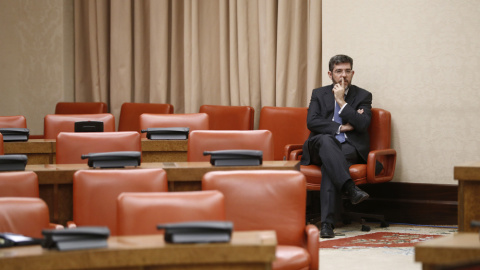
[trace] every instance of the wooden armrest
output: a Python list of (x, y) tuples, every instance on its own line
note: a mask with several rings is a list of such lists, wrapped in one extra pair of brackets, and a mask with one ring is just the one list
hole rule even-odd
[(305, 227), (306, 239), (306, 244), (305, 248), (306, 248), (311, 257), (310, 268), (308, 269), (318, 269), (319, 261), (319, 252), (318, 252), (320, 247), (319, 240), (319, 230), (315, 225), (311, 224), (310, 224)]
[[(396, 162), (396, 151), (393, 149), (384, 149), (380, 150), (374, 150), (369, 152), (367, 163), (367, 183), (379, 183), (391, 181), (393, 178)], [(383, 170), (377, 175), (375, 175), (375, 167), (377, 159), (383, 166)]]

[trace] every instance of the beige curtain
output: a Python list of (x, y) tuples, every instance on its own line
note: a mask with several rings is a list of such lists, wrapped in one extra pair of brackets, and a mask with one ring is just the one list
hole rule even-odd
[(175, 113), (197, 113), (201, 104), (236, 105), (248, 105), (255, 108), (257, 120), (262, 106), (279, 106), (302, 107), (308, 106), (311, 90), (321, 84), (321, 0), (315, 0), (157, 0), (75, 0), (75, 97), (77, 101), (103, 101), (108, 103), (110, 110), (118, 118), (122, 102), (170, 103), (174, 105)]

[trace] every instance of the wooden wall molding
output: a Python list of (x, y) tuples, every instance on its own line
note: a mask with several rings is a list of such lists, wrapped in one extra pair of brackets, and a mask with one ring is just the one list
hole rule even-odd
[[(457, 225), (458, 221), (457, 215), (458, 211), (458, 185), (452, 185), (423, 184), (415, 183), (408, 183), (389, 182), (380, 184), (364, 185), (360, 187), (370, 194), (370, 198), (360, 204), (353, 206), (348, 206), (348, 210), (358, 212), (373, 214), (383, 214), (387, 222), (396, 223), (403, 223), (427, 225)], [(317, 210), (316, 205), (319, 205), (318, 196), (309, 191), (309, 204), (313, 204), (311, 209)]]

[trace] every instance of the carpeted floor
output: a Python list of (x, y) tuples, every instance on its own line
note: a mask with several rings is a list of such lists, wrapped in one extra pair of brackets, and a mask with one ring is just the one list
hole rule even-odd
[(347, 269), (351, 270), (360, 269), (367, 269), (372, 270), (381, 269), (396, 270), (394, 269), (411, 270), (421, 270), (421, 264), (414, 261), (414, 246), (416, 243), (451, 234), (457, 231), (456, 226), (428, 226), (397, 224), (392, 224), (388, 227), (382, 228), (377, 224), (373, 223), (369, 224), (372, 231), (366, 232), (361, 231), (361, 226), (357, 223), (353, 223), (335, 229), (336, 237), (332, 239), (320, 239), (320, 270), (336, 269)]

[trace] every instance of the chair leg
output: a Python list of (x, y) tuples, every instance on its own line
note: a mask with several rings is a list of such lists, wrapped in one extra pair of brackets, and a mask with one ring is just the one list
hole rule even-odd
[[(380, 222), (380, 227), (388, 227), (389, 225), (387, 221), (385, 220), (385, 216), (380, 214), (375, 214), (361, 213), (345, 210), (342, 215), (342, 219), (344, 224), (349, 224), (353, 221), (359, 222), (360, 223), (362, 227), (362, 231), (370, 231), (370, 228), (366, 223), (367, 220), (372, 220)], [(345, 199), (344, 202), (344, 209), (351, 209), (352, 205), (349, 201)]]
[(361, 213), (351, 212), (344, 212), (342, 216), (342, 217), (344, 224), (348, 224), (352, 222), (352, 221), (356, 221), (360, 223), (362, 226), (362, 231), (369, 231), (370, 229), (368, 225), (366, 225), (366, 220), (375, 220), (380, 222), (380, 227), (387, 227), (389, 226), (388, 222), (385, 221), (385, 219), (384, 215), (374, 214)]

